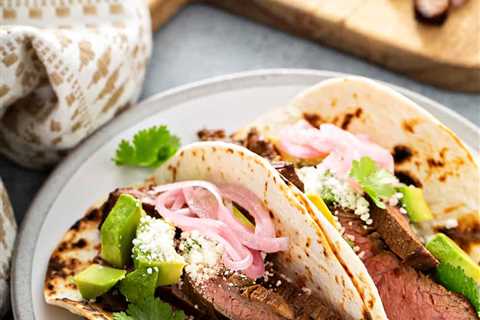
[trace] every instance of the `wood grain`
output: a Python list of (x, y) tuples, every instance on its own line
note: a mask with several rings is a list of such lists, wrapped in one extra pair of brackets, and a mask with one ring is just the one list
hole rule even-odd
[[(205, 0), (205, 2), (284, 30), (354, 54), (420, 81), (453, 90), (472, 92), (480, 92), (480, 0), (469, 0), (464, 6), (452, 10), (446, 22), (441, 26), (431, 26), (418, 23), (413, 16), (413, 0), (351, 0), (333, 1), (311, 0)], [(149, 0), (155, 28), (162, 24), (189, 0)]]
[(151, 14), (152, 29), (156, 31), (164, 24), (174, 15), (189, 2), (193, 2), (190, 0), (147, 0), (148, 4)]

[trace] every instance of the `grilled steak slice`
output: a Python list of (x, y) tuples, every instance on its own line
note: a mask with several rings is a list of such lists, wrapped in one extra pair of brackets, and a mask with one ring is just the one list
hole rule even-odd
[(251, 128), (247, 135), (246, 139), (240, 142), (242, 145), (250, 150), (255, 153), (271, 161), (279, 159), (279, 154), (277, 150), (273, 144), (269, 141), (265, 140), (265, 139), (259, 132), (256, 128)]
[(304, 191), (304, 183), (301, 181), (296, 172), (293, 164), (282, 161), (278, 162), (273, 162), (272, 165), (285, 179), (297, 187), (299, 190)]
[(344, 237), (356, 246), (356, 253), (364, 260), (383, 252), (385, 248), (384, 244), (379, 235), (371, 227), (367, 227), (363, 221), (351, 211), (338, 208), (332, 210), (337, 217), (340, 223), (345, 230)]
[(245, 147), (251, 151), (271, 161), (279, 159), (279, 153), (272, 142), (265, 140), (265, 139), (255, 127), (254, 127), (249, 130), (245, 139), (232, 139), (232, 137), (227, 137), (224, 129), (203, 129), (197, 132), (198, 138), (202, 141), (222, 141), (234, 143), (239, 144)]
[(226, 134), (224, 129), (203, 129), (197, 132), (197, 134), (198, 138), (202, 141), (222, 141), (226, 140)]
[(156, 292), (156, 296), (160, 297), (164, 301), (175, 307), (177, 309), (182, 310), (188, 315), (194, 316), (194, 319), (217, 320), (226, 320), (227, 318), (217, 312), (210, 306), (206, 308), (201, 308), (185, 294), (183, 290), (178, 286), (165, 286), (157, 288)]
[(377, 287), (384, 307), (389, 320), (443, 320), (451, 319), (456, 320), (477, 319), (474, 309), (464, 297), (449, 291), (426, 275), (404, 263), (386, 247), (375, 228), (366, 228), (360, 218), (351, 212), (338, 208), (334, 211), (345, 231), (344, 237), (353, 241), (358, 248), (357, 253), (364, 262), (369, 273)]
[(413, 319), (458, 320), (477, 319), (472, 306), (461, 296), (454, 293), (450, 292), (442, 286), (434, 282), (430, 278), (410, 267), (400, 263), (399, 259), (389, 252), (384, 252), (376, 256), (367, 260), (366, 265), (369, 272), (377, 286), (387, 314), (390, 320), (399, 319)]
[(401, 213), (397, 207), (387, 206), (387, 209), (382, 209), (372, 204), (370, 214), (374, 224), (374, 227), (391, 250), (409, 265), (419, 270), (428, 270), (436, 267), (439, 262), (425, 247), (410, 227), (409, 222), (405, 216)]
[[(230, 283), (221, 276), (210, 279), (200, 284), (196, 284), (186, 276), (182, 289), (187, 296), (198, 305), (198, 309), (214, 310), (220, 313), (229, 319), (236, 320), (246, 319), (253, 320), (277, 320), (294, 319), (292, 318), (286, 318), (276, 312), (276, 308), (259, 301), (251, 299), (247, 296), (242, 295), (242, 290), (246, 290), (249, 286), (238, 287)], [(279, 303), (278, 309), (283, 311), (285, 307), (280, 299), (277, 303)]]
[(225, 277), (221, 276), (212, 278), (200, 284), (196, 284), (184, 275), (184, 284), (181, 290), (202, 309), (213, 309), (229, 319), (236, 320), (244, 319), (257, 320), (326, 319), (332, 320), (341, 319), (333, 309), (316, 297), (305, 292), (291, 283), (284, 282), (274, 288), (267, 288), (265, 284), (258, 284), (235, 273)]

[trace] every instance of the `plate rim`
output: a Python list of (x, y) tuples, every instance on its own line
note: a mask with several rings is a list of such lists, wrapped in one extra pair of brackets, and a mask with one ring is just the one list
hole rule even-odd
[[(31, 284), (33, 255), (29, 253), (34, 250), (39, 234), (50, 208), (55, 201), (59, 192), (69, 180), (72, 174), (91, 156), (110, 139), (141, 120), (160, 112), (175, 107), (182, 101), (187, 101), (197, 97), (210, 95), (225, 91), (266, 85), (270, 86), (274, 84), (283, 85), (293, 84), (295, 79), (304, 80), (298, 84), (306, 82), (310, 79), (319, 81), (324, 78), (352, 76), (351, 74), (322, 70), (282, 68), (278, 69), (262, 69), (235, 73), (213, 77), (178, 86), (153, 95), (141, 101), (133, 108), (126, 111), (99, 129), (68, 154), (66, 158), (54, 169), (38, 191), (30, 205), (24, 217), (19, 229), (11, 262), (10, 281), (11, 301), (14, 318), (24, 320), (35, 318), (32, 303), (25, 303), (32, 300)], [(472, 135), (480, 135), (480, 128), (464, 117), (453, 110), (423, 95), (402, 87), (381, 80), (370, 78), (376, 81), (386, 84), (404, 95), (432, 106), (465, 126)], [(158, 106), (149, 108), (141, 108), (150, 103), (158, 101)], [(168, 100), (173, 100), (169, 105)], [(19, 301), (23, 301), (20, 307)]]

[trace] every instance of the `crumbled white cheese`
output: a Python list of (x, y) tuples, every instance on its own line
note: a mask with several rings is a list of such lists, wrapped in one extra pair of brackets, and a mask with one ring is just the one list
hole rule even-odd
[(304, 184), (306, 193), (316, 194), (328, 202), (332, 202), (341, 207), (344, 208), (353, 210), (356, 215), (360, 216), (363, 222), (367, 222), (369, 218), (369, 203), (362, 195), (354, 190), (348, 180), (335, 177), (330, 171), (322, 168), (311, 167), (307, 167), (300, 168), (297, 172)]
[(186, 262), (185, 270), (194, 282), (201, 283), (218, 274), (221, 270), (223, 266), (221, 260), (224, 250), (223, 246), (217, 242), (209, 239), (202, 235), (197, 231), (193, 231), (189, 232), (183, 232), (181, 235), (181, 239), (179, 247), (180, 251)]
[(141, 257), (150, 261), (176, 261), (183, 262), (183, 258), (176, 252), (174, 244), (175, 227), (162, 219), (158, 219), (145, 215), (141, 219), (138, 227), (136, 237), (133, 241), (133, 252), (134, 256)]
[(443, 224), (443, 226), (447, 229), (452, 229), (458, 227), (458, 220), (453, 218), (449, 218), (451, 219), (446, 219)]
[(388, 199), (388, 204), (391, 206), (395, 206), (399, 205), (400, 201), (403, 197), (403, 193), (399, 192), (396, 192), (396, 193), (392, 195), (392, 197)]

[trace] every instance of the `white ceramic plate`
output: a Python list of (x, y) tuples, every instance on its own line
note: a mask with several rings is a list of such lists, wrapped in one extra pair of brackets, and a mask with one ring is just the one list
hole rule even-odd
[[(58, 308), (47, 306), (44, 301), (42, 292), (43, 282), (49, 256), (67, 229), (86, 212), (89, 206), (115, 188), (144, 180), (152, 171), (116, 167), (111, 160), (118, 142), (123, 138), (129, 138), (140, 129), (158, 124), (165, 124), (186, 143), (196, 140), (196, 132), (203, 127), (216, 128), (224, 128), (231, 131), (249, 122), (259, 115), (273, 108), (282, 107), (296, 94), (308, 86), (325, 79), (343, 75), (329, 72), (302, 70), (289, 70), (281, 69), (250, 72), (216, 78), (180, 87), (152, 97), (119, 117), (113, 122), (96, 133), (71, 154), (52, 174), (31, 205), (19, 234), (16, 253), (14, 257), (12, 276), (12, 302), (16, 319), (75, 319), (78, 318)], [(450, 110), (424, 97), (401, 88), (393, 87), (432, 113), (452, 129), (470, 146), (476, 146), (479, 132), (474, 125)]]

